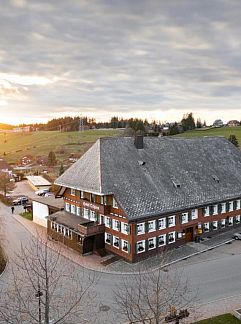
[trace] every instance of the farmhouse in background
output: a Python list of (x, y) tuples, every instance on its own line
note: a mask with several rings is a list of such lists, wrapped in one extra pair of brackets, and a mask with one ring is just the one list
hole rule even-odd
[(42, 189), (49, 189), (51, 187), (51, 183), (47, 180), (41, 176), (34, 176), (30, 175), (32, 176), (26, 176), (26, 180), (27, 179), (29, 184), (33, 189), (35, 191)]
[(62, 175), (56, 180), (56, 184), (60, 186), (59, 196), (63, 196), (66, 210), (49, 215), (47, 228), (48, 234), (83, 254), (94, 251), (102, 251), (103, 246), (107, 250), (131, 262), (135, 262), (142, 258), (156, 253), (165, 248), (175, 247), (234, 227), (240, 225), (241, 205), (241, 151), (223, 137), (212, 137), (194, 138), (146, 137), (138, 136), (134, 139), (125, 137), (119, 138), (101, 138), (74, 164)]
[(227, 126), (231, 127), (235, 127), (240, 126), (240, 122), (237, 120), (230, 120), (227, 124)]

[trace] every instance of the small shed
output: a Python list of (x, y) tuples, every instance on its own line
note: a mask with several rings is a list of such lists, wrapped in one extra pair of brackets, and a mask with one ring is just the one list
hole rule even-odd
[(42, 189), (49, 189), (51, 187), (51, 183), (47, 180), (41, 176), (28, 176), (26, 177), (27, 179), (29, 184), (33, 189), (35, 191)]
[(63, 198), (47, 197), (37, 197), (32, 200), (32, 206), (33, 222), (37, 223), (38, 224), (47, 228), (47, 221), (46, 217), (55, 213), (58, 211), (64, 210), (64, 202)]

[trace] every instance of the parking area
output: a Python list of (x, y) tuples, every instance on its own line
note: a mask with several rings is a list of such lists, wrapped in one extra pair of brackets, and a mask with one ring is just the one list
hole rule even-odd
[(15, 188), (11, 194), (9, 195), (13, 197), (22, 196), (26, 196), (32, 199), (36, 197), (36, 195), (34, 191), (30, 186), (27, 181), (28, 180), (23, 180), (25, 181), (16, 182), (16, 184)]

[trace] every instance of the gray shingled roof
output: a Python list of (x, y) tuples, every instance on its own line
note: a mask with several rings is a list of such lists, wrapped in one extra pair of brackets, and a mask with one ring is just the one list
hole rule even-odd
[[(63, 186), (101, 194), (108, 194), (113, 193), (118, 203), (122, 207), (128, 218), (132, 220), (148, 216), (174, 212), (188, 208), (241, 197), (241, 151), (223, 137), (206, 137), (189, 139), (183, 138), (161, 137), (144, 137), (144, 149), (135, 149), (133, 138), (121, 138), (101, 138), (72, 166), (61, 176), (56, 180), (56, 184)], [(180, 188), (175, 187), (172, 180), (180, 184)], [(145, 165), (140, 165), (139, 161), (144, 161)], [(212, 178), (217, 176), (218, 182)]]

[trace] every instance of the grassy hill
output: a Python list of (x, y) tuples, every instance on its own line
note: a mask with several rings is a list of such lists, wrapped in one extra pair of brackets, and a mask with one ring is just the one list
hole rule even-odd
[(0, 133), (0, 156), (3, 156), (5, 151), (5, 158), (9, 163), (16, 162), (25, 155), (42, 156), (47, 156), (51, 150), (55, 152), (63, 151), (61, 153), (57, 153), (56, 155), (58, 159), (63, 160), (71, 154), (69, 153), (78, 153), (83, 154), (99, 137), (107, 137), (118, 136), (121, 132), (118, 130), (88, 130), (83, 132), (67, 132), (47, 131), (28, 133)]
[(223, 136), (227, 138), (232, 134), (233, 135), (235, 135), (238, 140), (240, 148), (241, 146), (241, 126), (237, 127), (227, 127), (215, 128), (201, 129), (197, 129), (180, 134), (176, 135), (179, 136), (180, 138), (180, 136), (189, 138), (193, 137), (210, 136)]

